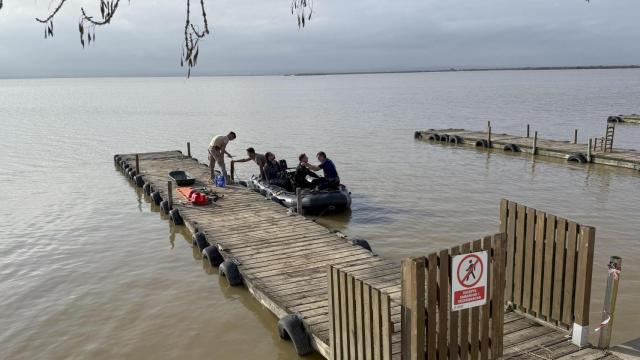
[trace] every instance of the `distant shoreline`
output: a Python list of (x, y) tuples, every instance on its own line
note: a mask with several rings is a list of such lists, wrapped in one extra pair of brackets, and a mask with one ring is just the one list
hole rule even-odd
[(343, 72), (332, 72), (304, 73), (284, 74), (284, 76), (312, 76), (335, 75), (351, 75), (374, 74), (387, 74), (410, 73), (426, 73), (449, 72), (469, 72), (492, 71), (515, 71), (538, 70), (588, 70), (611, 69), (640, 69), (640, 65), (616, 65), (608, 66), (600, 65), (598, 66), (554, 66), (532, 67), (517, 67), (483, 68), (457, 68), (421, 70), (401, 70), (379, 71), (365, 71)]

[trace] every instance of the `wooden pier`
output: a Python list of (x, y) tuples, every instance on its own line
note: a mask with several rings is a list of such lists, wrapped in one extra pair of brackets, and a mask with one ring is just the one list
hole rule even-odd
[(640, 115), (638, 114), (632, 114), (630, 115), (626, 115), (610, 116), (607, 118), (607, 122), (614, 123), (623, 123), (640, 124)]
[[(446, 284), (445, 271), (440, 271), (438, 277), (428, 268), (413, 265), (413, 279), (407, 268), (412, 262), (406, 259), (401, 266), (354, 244), (345, 237), (292, 212), (259, 194), (239, 185), (217, 188), (210, 186), (208, 166), (178, 151), (150, 153), (119, 155), (114, 157), (117, 168), (129, 174), (133, 183), (168, 200), (169, 208), (179, 211), (179, 217), (193, 234), (205, 234), (207, 243), (216, 248), (225, 260), (236, 265), (242, 277), (242, 282), (254, 297), (280, 319), (293, 313), (301, 319), (311, 346), (326, 359), (391, 359), (410, 358), (410, 334), (401, 330), (412, 322), (408, 310), (416, 307), (429, 317), (429, 325), (436, 325), (435, 314), (441, 319), (447, 312), (446, 296), (438, 295), (446, 301), (437, 305), (434, 290), (448, 291), (435, 283)], [(543, 321), (530, 313), (514, 311), (513, 298), (506, 299), (501, 292), (493, 291), (494, 305), (490, 314), (488, 304), (481, 313), (471, 311), (466, 313), (468, 323), (461, 322), (460, 335), (452, 334), (464, 344), (459, 346), (450, 341), (451, 351), (448, 356), (440, 350), (440, 359), (519, 358), (567, 358), (614, 359), (610, 354), (590, 347), (581, 348), (573, 344), (566, 329)], [(207, 188), (220, 196), (219, 201), (203, 206), (194, 206), (178, 193), (168, 177), (169, 172), (177, 169), (189, 172), (198, 180), (193, 187)], [(492, 278), (499, 283), (505, 281), (504, 267), (512, 248), (499, 241), (512, 235), (502, 234), (465, 244), (451, 251), (458, 253), (493, 246), (506, 246), (502, 262), (495, 269), (504, 269)], [(447, 339), (440, 336), (435, 344), (435, 333), (427, 326), (426, 350), (437, 352), (428, 345), (439, 344), (447, 348)], [(506, 216), (503, 220), (506, 234), (514, 230)], [(437, 327), (447, 333), (446, 320), (437, 322)], [(413, 280), (420, 285), (417, 292), (407, 285)], [(448, 257), (446, 250), (439, 253), (440, 263)], [(426, 292), (427, 300), (411, 297)], [(574, 317), (564, 314), (570, 321)], [(451, 323), (449, 329), (458, 328)], [(413, 349), (421, 354), (420, 347)]]
[(623, 149), (613, 148), (609, 151), (603, 151), (594, 145), (599, 141), (605, 141), (604, 138), (593, 139), (595, 143), (577, 143), (577, 141), (568, 141), (544, 139), (537, 136), (537, 132), (523, 136), (500, 133), (493, 133), (489, 131), (475, 131), (463, 129), (451, 129), (416, 131), (414, 135), (415, 139), (437, 143), (457, 145), (488, 149), (498, 149), (506, 151), (517, 152), (557, 158), (579, 162), (601, 164), (631, 169), (640, 170), (640, 152), (630, 149)]

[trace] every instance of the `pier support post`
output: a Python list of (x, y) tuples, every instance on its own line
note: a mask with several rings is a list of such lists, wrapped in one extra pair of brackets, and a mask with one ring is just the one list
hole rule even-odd
[(587, 157), (587, 162), (591, 163), (592, 161), (592, 143), (593, 139), (591, 138), (590, 137), (588, 142)]
[(488, 147), (491, 148), (492, 146), (492, 129), (490, 125), (488, 127), (488, 140), (487, 138), (488, 143)]
[(402, 358), (408, 360), (418, 360), (424, 359), (425, 335), (425, 257), (419, 258), (407, 258), (402, 260), (402, 288), (401, 301), (402, 305), (401, 309), (402, 337)]
[(537, 151), (537, 142), (538, 132), (536, 131), (535, 130), (534, 135), (532, 149), (532, 155), (536, 155)]
[(167, 193), (168, 191), (167, 198), (169, 206), (169, 210), (173, 208), (173, 200), (172, 185), (172, 181), (168, 181), (167, 186)]
[(139, 160), (139, 156), (137, 153), (135, 156), (136, 172), (136, 174), (140, 174), (140, 167)]
[(602, 321), (598, 343), (598, 347), (602, 349), (608, 349), (610, 345), (611, 337), (615, 315), (615, 311), (621, 267), (622, 259), (616, 256), (612, 256), (608, 265), (608, 273), (609, 271), (605, 293), (602, 316)]
[(187, 155), (190, 159), (192, 157), (191, 154), (191, 149), (190, 142), (187, 142)]
[(530, 126), (528, 123), (526, 126), (526, 137), (529, 138), (530, 138)]
[(298, 215), (304, 215), (304, 211), (302, 205), (302, 191), (300, 188), (296, 188), (296, 203), (297, 207), (296, 207)]
[(577, 144), (578, 134), (578, 129), (574, 129), (574, 138), (573, 143), (576, 144)]
[(230, 166), (230, 177), (233, 182), (235, 179), (235, 162), (233, 161), (231, 161)]

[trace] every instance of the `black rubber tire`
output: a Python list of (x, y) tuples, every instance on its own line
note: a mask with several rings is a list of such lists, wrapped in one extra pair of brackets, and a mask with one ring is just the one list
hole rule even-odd
[(150, 196), (151, 192), (151, 184), (149, 183), (145, 183), (143, 186), (143, 191), (144, 195), (149, 196)]
[(241, 180), (237, 182), (239, 183), (238, 184), (242, 186), (247, 187), (247, 181)]
[(442, 134), (444, 135), (440, 135), (440, 141), (443, 142), (448, 143), (449, 141), (450, 136), (447, 134)]
[(122, 168), (125, 173), (127, 173), (127, 172), (130, 167), (130, 165), (128, 163), (124, 162), (123, 163)]
[(120, 164), (121, 159), (119, 155), (114, 155), (114, 163), (119, 164)]
[(169, 204), (168, 200), (163, 200), (160, 204), (160, 208), (163, 214), (168, 215), (171, 209)]
[(156, 204), (154, 205), (160, 205), (160, 204), (162, 201), (163, 200), (161, 194), (157, 191), (153, 191), (155, 192), (152, 192), (150, 196), (151, 196), (151, 200)]
[(478, 147), (488, 148), (489, 146), (488, 140), (484, 139), (481, 139), (476, 141), (475, 146)]
[(455, 135), (451, 135), (449, 138), (449, 143), (456, 144), (462, 144), (463, 142), (463, 141), (462, 137)]
[(372, 250), (370, 245), (367, 240), (361, 239), (355, 239), (350, 243), (355, 246), (359, 246), (371, 252)]
[(621, 116), (609, 116), (607, 120), (607, 122), (617, 123), (622, 122), (622, 120)]
[(210, 245), (206, 239), (206, 237), (204, 233), (200, 232), (196, 232), (192, 237), (192, 242), (193, 246), (198, 248), (201, 253), (204, 249), (205, 249), (210, 246)]
[(277, 196), (273, 196), (272, 195), (271, 200), (274, 202), (281, 205), (282, 204), (281, 200), (276, 197)]
[(145, 183), (144, 179), (142, 175), (136, 175), (134, 178), (134, 183), (135, 183), (137, 187), (143, 187)]
[(225, 260), (219, 267), (219, 275), (226, 277), (227, 281), (230, 286), (238, 286), (242, 285), (242, 277), (237, 266), (234, 262), (229, 260)]
[(220, 253), (218, 247), (214, 245), (211, 245), (206, 248), (202, 251), (203, 261), (207, 261), (211, 267), (217, 267), (219, 266), (225, 261), (223, 257)]
[(302, 356), (308, 355), (313, 351), (310, 342), (310, 338), (300, 317), (294, 314), (289, 314), (278, 321), (278, 333), (281, 339), (292, 341), (297, 354), (297, 355)]
[(435, 133), (428, 135), (428, 140), (433, 141), (440, 141), (440, 135), (436, 133)]
[(414, 135), (414, 139), (421, 139), (422, 137), (422, 133), (419, 131), (415, 131)]
[(137, 177), (137, 173), (135, 169), (132, 169), (130, 168), (127, 173), (129, 178), (132, 180), (133, 180), (136, 175)]
[(505, 144), (503, 148), (504, 151), (518, 152), (522, 151), (521, 150), (518, 145), (510, 143), (509, 144)]
[(581, 153), (574, 153), (576, 154), (572, 154), (567, 158), (567, 162), (572, 162), (581, 163), (579, 164), (587, 163), (587, 159), (585, 155)]
[(174, 225), (178, 226), (184, 224), (184, 222), (182, 218), (178, 209), (173, 209), (169, 211), (169, 215), (170, 219)]

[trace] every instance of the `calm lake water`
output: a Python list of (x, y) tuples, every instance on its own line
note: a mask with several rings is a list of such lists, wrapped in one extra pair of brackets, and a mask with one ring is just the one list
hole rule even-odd
[[(211, 135), (236, 130), (239, 139), (230, 145), (231, 154), (244, 156), (244, 149), (253, 145), (259, 152), (270, 151), (294, 164), (299, 152), (326, 151), (355, 196), (352, 215), (323, 219), (324, 223), (349, 235), (368, 239), (378, 253), (397, 260), (447, 247), (497, 232), (499, 200), (504, 197), (597, 227), (591, 324), (598, 324), (609, 255), (623, 256), (623, 272), (613, 341), (619, 343), (638, 337), (640, 282), (640, 172), (599, 166), (568, 165), (562, 161), (438, 145), (413, 140), (414, 130), (454, 126), (481, 130), (489, 119), (495, 132), (524, 133), (527, 122), (543, 137), (569, 139), (578, 127), (580, 141), (603, 134), (607, 115), (640, 112), (640, 70), (593, 70), (585, 71), (521, 71), (283, 77), (156, 78), (0, 80), (0, 165), (0, 182), (5, 186), (0, 196), (0, 359), (231, 358), (296, 359), (292, 345), (277, 338), (275, 318), (242, 289), (228, 288), (215, 276), (206, 275), (192, 255), (186, 234), (173, 232), (114, 168), (111, 156), (116, 153), (183, 149), (190, 140), (194, 155), (203, 160)], [(615, 144), (620, 147), (639, 147), (640, 126), (618, 125)], [(238, 166), (238, 173), (248, 176), (257, 169), (249, 162)]]

